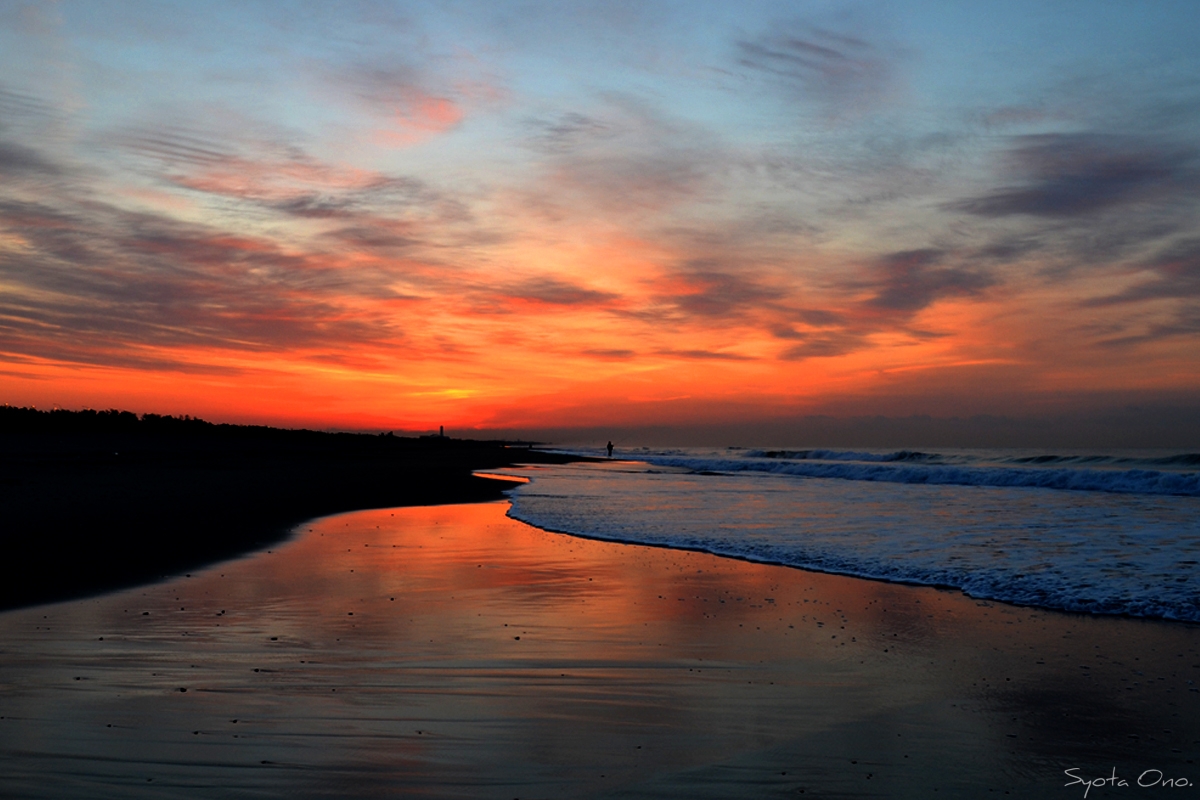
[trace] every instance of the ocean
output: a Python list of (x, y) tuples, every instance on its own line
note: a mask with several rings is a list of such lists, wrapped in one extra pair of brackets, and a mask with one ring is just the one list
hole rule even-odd
[[(1001, 449), (919, 451), (909, 450), (636, 448), (620, 450), (611, 461), (517, 470), (531, 481), (511, 491), (510, 516), (543, 529), (592, 538), (703, 551), (719, 555), (880, 580), (959, 589), (973, 597), (1065, 611), (1200, 622), (1200, 454), (1163, 451), (1057, 453)], [(583, 449), (568, 452), (596, 456), (604, 453)]]

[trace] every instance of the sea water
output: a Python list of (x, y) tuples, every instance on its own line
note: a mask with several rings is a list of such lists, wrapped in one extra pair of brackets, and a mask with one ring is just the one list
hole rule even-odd
[(511, 516), (544, 529), (609, 540), (700, 550), (716, 554), (875, 579), (958, 588), (974, 597), (1090, 614), (1120, 614), (1200, 622), (1200, 454), (1156, 451), (1108, 453), (983, 450), (912, 451), (813, 449), (642, 449), (622, 451), (611, 461), (538, 468), (525, 473), (532, 480), (511, 492)]

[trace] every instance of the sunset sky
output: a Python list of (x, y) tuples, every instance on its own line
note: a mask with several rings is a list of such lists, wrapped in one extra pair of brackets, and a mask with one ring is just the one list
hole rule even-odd
[(480, 3), (0, 2), (0, 403), (194, 414), (216, 421), (398, 430), (694, 424), (812, 414), (1032, 416), (1139, 404), (1198, 404), (1200, 367), (1200, 3), (1182, 2), (964, 2)]

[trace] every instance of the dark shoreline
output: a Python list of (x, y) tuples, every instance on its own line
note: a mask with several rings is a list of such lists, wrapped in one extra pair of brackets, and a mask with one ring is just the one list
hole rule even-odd
[(0, 544), (6, 557), (0, 562), (0, 611), (78, 598), (155, 581), (282, 541), (294, 526), (306, 520), (335, 513), (384, 507), (473, 502), (500, 499), (508, 486), (502, 481), (477, 477), (471, 472), (523, 463), (561, 463), (579, 459), (499, 442), (292, 431), (248, 426), (217, 426), (197, 420), (103, 416), (89, 419), (73, 414), (52, 421), (46, 411), (34, 417), (9, 415), (0, 433)]

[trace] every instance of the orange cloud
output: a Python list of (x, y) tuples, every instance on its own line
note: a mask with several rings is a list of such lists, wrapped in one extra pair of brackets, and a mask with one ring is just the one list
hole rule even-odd
[(280, 201), (315, 190), (328, 190), (339, 191), (368, 188), (378, 184), (383, 177), (377, 172), (351, 168), (339, 168), (302, 159), (268, 160), (260, 161), (230, 156), (205, 165), (191, 174), (181, 173), (172, 176), (172, 181), (179, 186), (201, 192), (254, 200)]
[(374, 138), (379, 143), (390, 146), (409, 146), (432, 136), (446, 132), (456, 127), (462, 120), (464, 115), (460, 107), (450, 98), (429, 94), (415, 87), (403, 87), (398, 90), (399, 100), (395, 106), (392, 117), (393, 127), (376, 131)]

